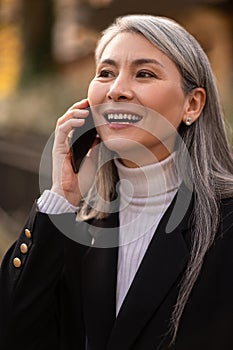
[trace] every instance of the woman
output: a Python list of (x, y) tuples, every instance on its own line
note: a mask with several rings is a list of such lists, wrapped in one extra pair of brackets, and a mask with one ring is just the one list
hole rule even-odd
[[(2, 343), (7, 350), (14, 346), (25, 349), (64, 349), (115, 350), (174, 349), (178, 350), (205, 349), (232, 349), (233, 343), (232, 329), (233, 314), (231, 270), (233, 266), (232, 220), (233, 216), (232, 154), (227, 139), (215, 81), (205, 54), (193, 37), (172, 20), (145, 15), (134, 15), (120, 18), (104, 32), (96, 51), (96, 74), (89, 87), (88, 98), (73, 105), (57, 122), (53, 152), (53, 188), (44, 192), (33, 209), (19, 239), (6, 254), (1, 270), (1, 323)], [(99, 136), (95, 140), (77, 176), (72, 169), (69, 140), (72, 130), (81, 127), (89, 117), (86, 109), (90, 105)]]

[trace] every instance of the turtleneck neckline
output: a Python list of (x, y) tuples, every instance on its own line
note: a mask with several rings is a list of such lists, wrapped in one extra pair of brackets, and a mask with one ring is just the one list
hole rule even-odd
[(120, 193), (124, 198), (128, 197), (141, 198), (147, 198), (162, 195), (171, 191), (177, 188), (180, 184), (179, 178), (177, 172), (175, 162), (175, 152), (174, 152), (162, 161), (136, 168), (130, 168), (125, 166), (121, 163), (119, 159), (115, 159), (114, 161), (117, 168), (120, 182)]

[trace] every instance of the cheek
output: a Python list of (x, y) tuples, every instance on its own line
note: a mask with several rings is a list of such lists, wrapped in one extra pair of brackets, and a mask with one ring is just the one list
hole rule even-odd
[(87, 97), (90, 105), (93, 105), (93, 102), (92, 102), (95, 96), (95, 90), (93, 81), (91, 81), (89, 85), (88, 90)]
[(183, 114), (184, 110), (184, 105), (185, 99), (182, 93), (179, 93), (179, 91), (171, 89), (165, 92), (167, 93), (159, 92), (149, 96), (147, 100), (148, 102), (147, 106), (152, 109), (154, 110), (171, 122), (173, 125), (177, 126), (177, 124), (179, 124), (182, 119)]
[(98, 82), (92, 81), (91, 82), (88, 89), (88, 99), (90, 106), (97, 105), (104, 102), (105, 90)]

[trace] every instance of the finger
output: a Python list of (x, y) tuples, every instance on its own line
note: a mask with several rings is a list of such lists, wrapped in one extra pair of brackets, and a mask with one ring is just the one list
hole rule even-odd
[(57, 126), (56, 131), (55, 129), (56, 138), (56, 142), (59, 143), (64, 143), (67, 139), (67, 138), (71, 131), (75, 128), (81, 127), (85, 122), (85, 119), (79, 119), (71, 118), (73, 119), (69, 119), (63, 123)]
[(74, 103), (69, 109), (70, 110), (79, 108), (77, 109), (83, 109), (88, 107), (89, 105), (89, 103), (87, 99), (86, 98), (82, 100)]
[(74, 110), (71, 110), (66, 112), (62, 117), (58, 118), (57, 123), (57, 125), (60, 125), (71, 119), (82, 119), (87, 117), (89, 113), (89, 111), (84, 109), (78, 109)]

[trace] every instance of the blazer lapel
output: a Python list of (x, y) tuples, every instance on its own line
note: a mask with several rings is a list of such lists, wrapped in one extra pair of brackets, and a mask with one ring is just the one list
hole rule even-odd
[[(188, 219), (190, 216), (190, 201), (188, 201), (187, 191), (183, 186), (162, 219), (150, 244), (127, 295), (120, 310), (112, 331), (109, 343), (107, 349), (116, 350), (122, 350), (130, 348), (143, 328), (158, 308), (175, 282), (184, 270), (188, 259), (189, 252), (181, 231), (187, 228)], [(186, 213), (181, 223), (173, 230), (167, 233), (167, 225), (173, 214), (175, 218), (182, 213)]]

